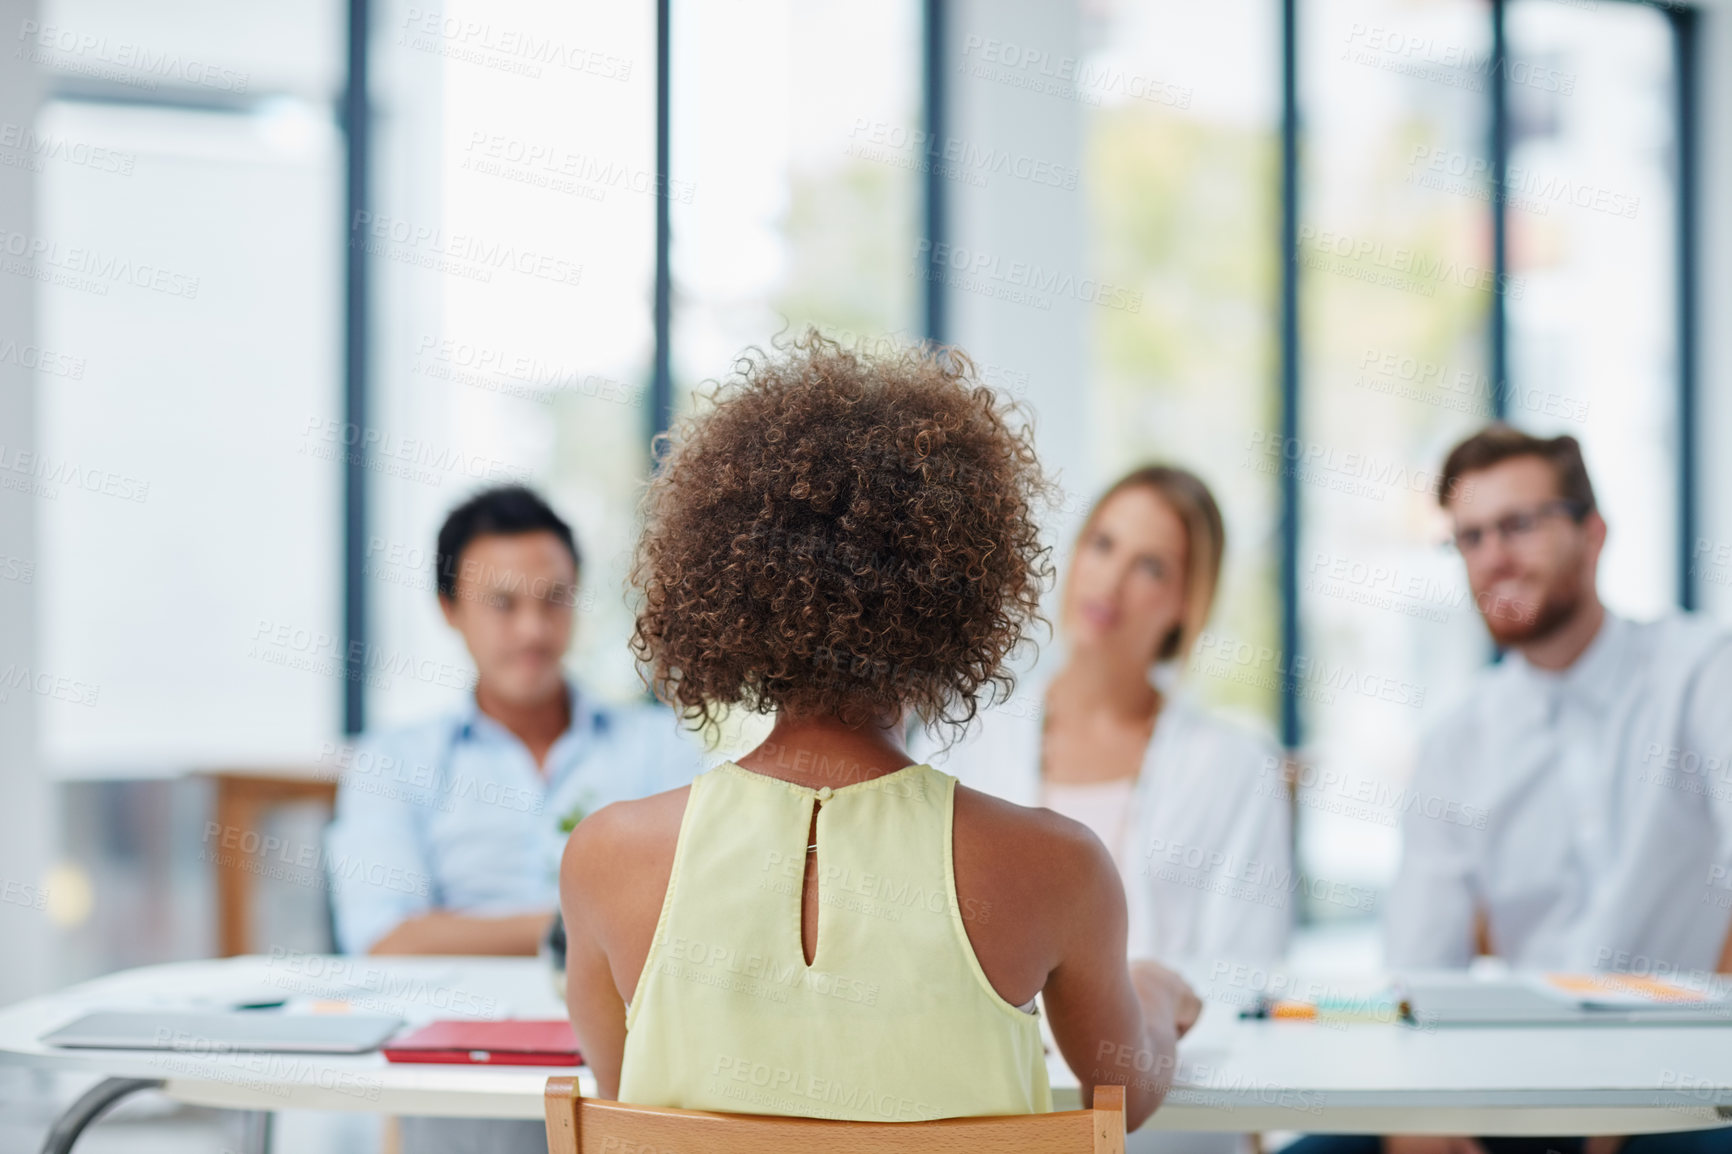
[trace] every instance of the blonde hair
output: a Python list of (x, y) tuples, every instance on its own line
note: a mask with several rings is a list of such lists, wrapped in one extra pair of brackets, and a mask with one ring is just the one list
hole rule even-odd
[(1225, 529), (1220, 509), (1207, 485), (1196, 474), (1176, 466), (1153, 464), (1138, 468), (1116, 480), (1096, 501), (1085, 518), (1079, 540), (1087, 533), (1100, 509), (1113, 497), (1124, 490), (1135, 487), (1149, 489), (1169, 504), (1186, 528), (1186, 565), (1183, 608), (1180, 619), (1152, 659), (1158, 663), (1188, 654), (1205, 627), (1217, 588), (1225, 547)]

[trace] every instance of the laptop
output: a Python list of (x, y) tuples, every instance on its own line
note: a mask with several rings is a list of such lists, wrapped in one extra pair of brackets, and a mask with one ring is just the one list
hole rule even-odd
[[(1599, 992), (1607, 980), (1556, 975), (1518, 974), (1496, 980), (1473, 980), (1454, 975), (1421, 977), (1406, 984), (1414, 1023), (1423, 1026), (1649, 1026), (1732, 1025), (1732, 1003), (1703, 996), (1639, 999), (1616, 996), (1619, 991)], [(1574, 989), (1583, 983), (1584, 991)]]
[(356, 1054), (374, 1051), (403, 1025), (402, 1018), (377, 1015), (333, 1014), (284, 1014), (258, 1010), (218, 1012), (104, 1011), (87, 1014), (39, 1039), (47, 1045), (70, 1048), (182, 1051), (197, 1053), (264, 1052), (324, 1054)]

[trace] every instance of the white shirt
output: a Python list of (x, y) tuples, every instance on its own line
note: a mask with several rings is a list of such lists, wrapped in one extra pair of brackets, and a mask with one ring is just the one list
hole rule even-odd
[[(1290, 806), (1275, 745), (1248, 730), (1208, 714), (1177, 687), (1162, 684), (1164, 700), (1129, 803), (1127, 847), (1119, 866), (1129, 911), (1129, 955), (1168, 961), (1274, 961), (1284, 954), (1301, 881), (1292, 865)], [(968, 737), (946, 752), (932, 750), (929, 763), (972, 787), (1029, 807), (1042, 805), (1042, 702), (1055, 660), (1018, 679), (1017, 697), (985, 712)]]
[(1515, 654), (1479, 674), (1466, 699), (1444, 717), (1422, 746), (1412, 792), (1423, 801), (1406, 813), (1402, 864), (1385, 914), (1388, 961), (1394, 967), (1462, 967), (1474, 956), (1474, 910), (1484, 909), (1493, 952), (1520, 967), (1689, 975), (1714, 971), (1732, 915), (1732, 633), (1687, 615), (1641, 625), (1608, 614), (1600, 631), (1575, 663), (1560, 673), (1535, 668)]
[(1040, 803), (1043, 807), (1083, 824), (1105, 845), (1120, 869), (1135, 852), (1130, 833), (1131, 804), (1136, 784), (1134, 779), (1125, 778), (1103, 782), (1071, 783), (1044, 782), (1041, 788)]

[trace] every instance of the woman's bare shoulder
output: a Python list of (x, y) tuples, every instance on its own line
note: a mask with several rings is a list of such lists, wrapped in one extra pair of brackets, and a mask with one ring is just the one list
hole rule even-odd
[(1023, 806), (959, 784), (956, 789), (953, 838), (957, 862), (984, 863), (1005, 878), (1021, 880), (1038, 892), (1063, 895), (1073, 885), (1098, 884), (1106, 873), (1116, 874), (1110, 855), (1086, 825), (1047, 809)]
[(572, 832), (565, 849), (561, 869), (562, 888), (570, 885), (588, 895), (623, 895), (649, 877), (660, 876), (664, 885), (670, 872), (690, 787), (681, 787), (639, 799), (616, 801), (585, 817)]

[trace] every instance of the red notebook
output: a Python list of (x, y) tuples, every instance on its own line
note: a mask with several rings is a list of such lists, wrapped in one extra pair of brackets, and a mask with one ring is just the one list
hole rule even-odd
[(493, 1064), (541, 1066), (576, 1066), (582, 1062), (570, 1023), (565, 1020), (444, 1020), (431, 1023), (393, 1040), (383, 1047), (384, 1056), (391, 1062), (458, 1064)]

